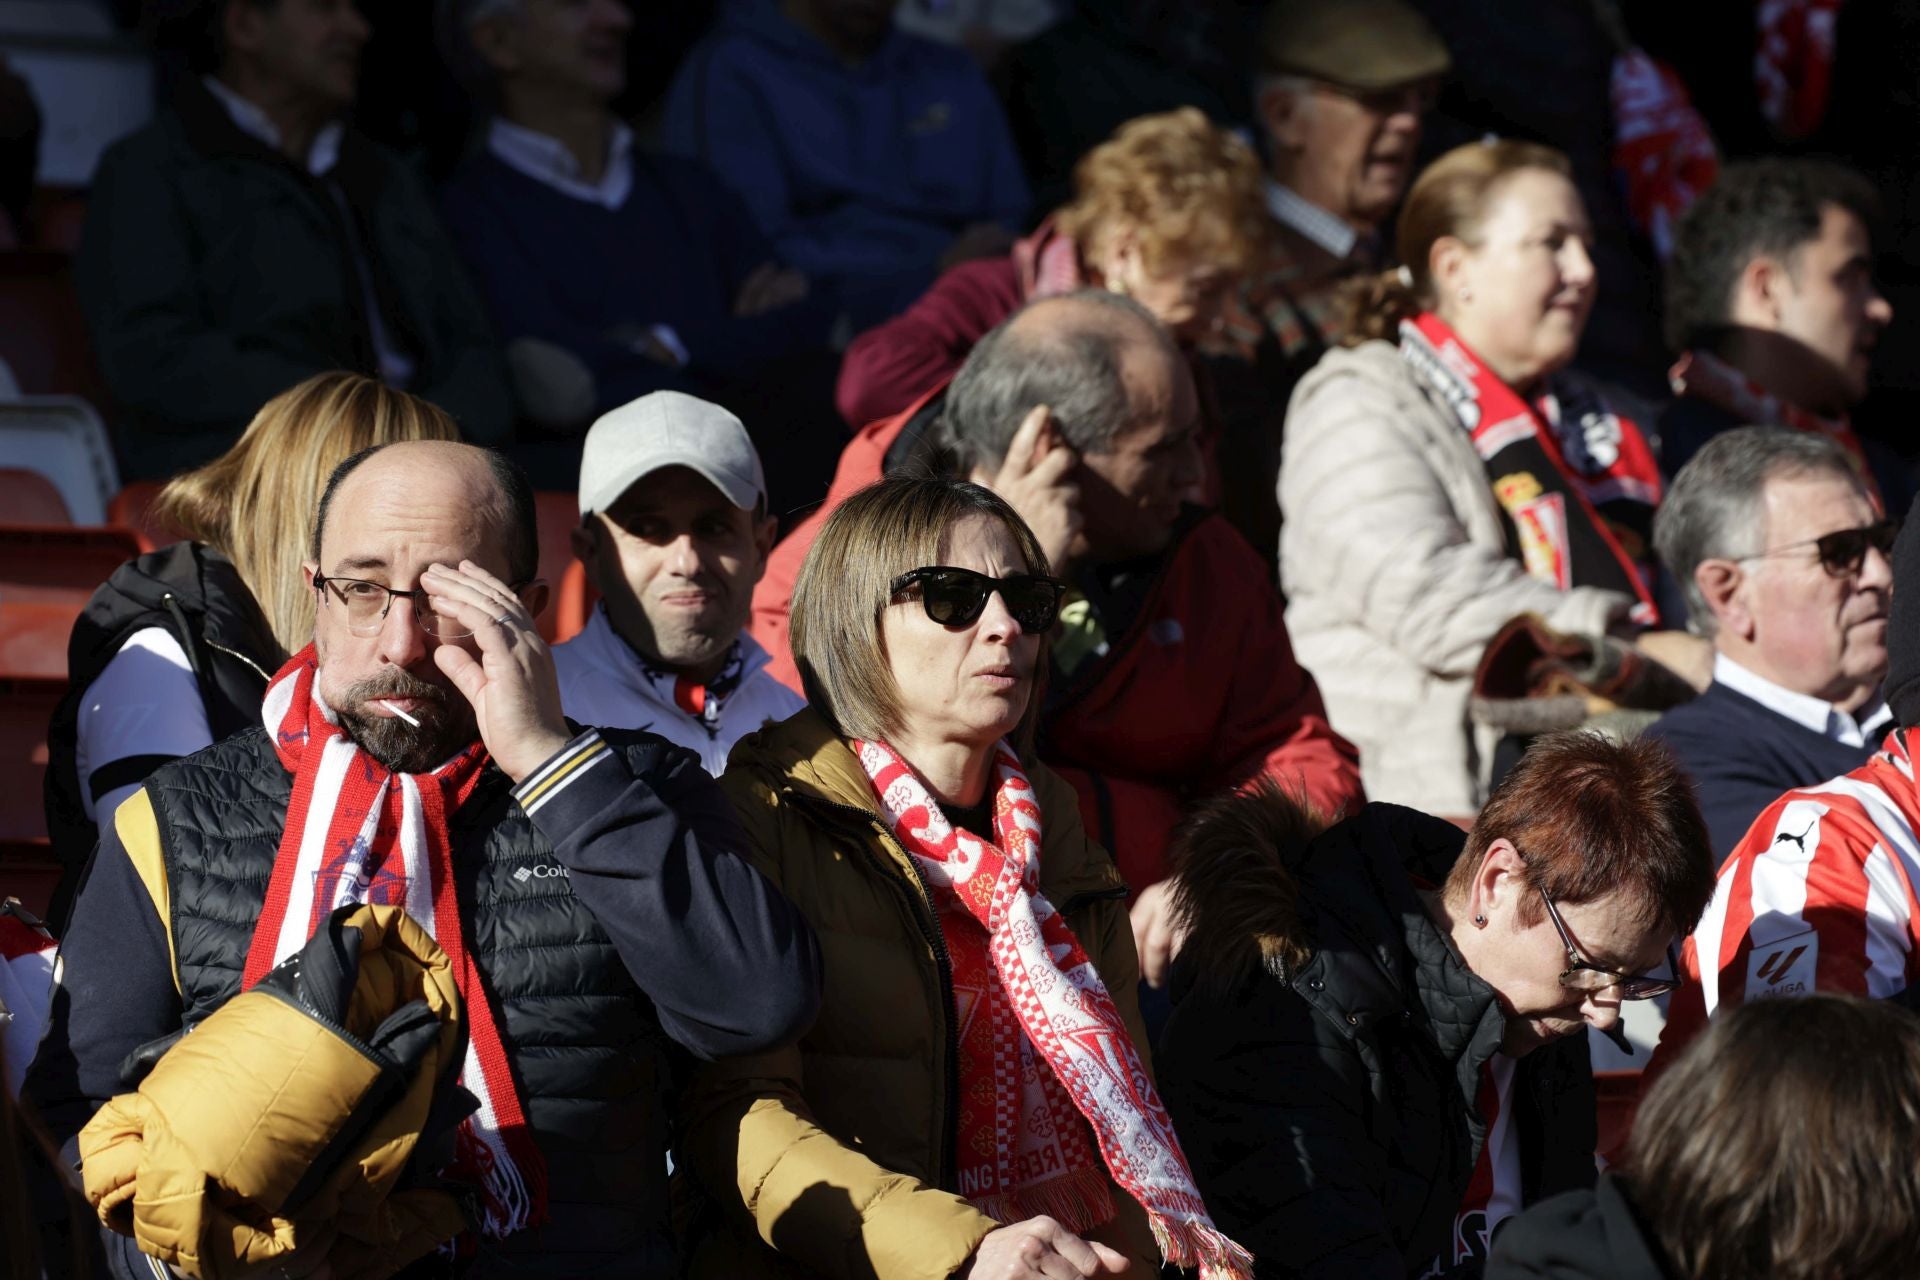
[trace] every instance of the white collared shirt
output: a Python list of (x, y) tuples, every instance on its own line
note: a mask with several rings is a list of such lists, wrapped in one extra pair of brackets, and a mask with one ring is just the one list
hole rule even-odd
[(1337, 259), (1345, 259), (1351, 255), (1359, 239), (1359, 233), (1345, 220), (1299, 195), (1284, 185), (1270, 179), (1265, 183), (1265, 199), (1268, 210), (1275, 219), (1296, 231)]
[[(276, 151), (282, 150), (282, 141), (279, 129), (261, 107), (236, 92), (214, 76), (205, 76), (201, 82), (221, 104), (237, 127)], [(327, 173), (337, 164), (344, 127), (338, 120), (325, 125), (316, 133), (304, 162), (309, 173), (317, 177)]]
[(1792, 721), (1835, 742), (1855, 748), (1865, 748), (1878, 742), (1892, 722), (1892, 711), (1877, 695), (1856, 714), (1850, 714), (1817, 697), (1796, 692), (1766, 679), (1721, 653), (1716, 653), (1713, 679)]
[[(344, 193), (334, 184), (327, 184), (329, 192), (341, 207), (349, 222), (349, 251), (353, 259), (369, 323), (369, 333), (383, 383), (404, 390), (411, 385), (416, 369), (415, 360), (393, 340), (373, 287), (370, 266), (365, 258)], [(204, 76), (202, 82), (240, 130), (278, 152), (282, 147), (280, 131), (263, 109), (213, 76)], [(304, 163), (310, 175), (322, 178), (336, 166), (344, 133), (344, 125), (336, 119), (317, 131)]]
[(634, 134), (630, 127), (615, 120), (606, 164), (598, 182), (588, 182), (581, 176), (581, 166), (572, 152), (555, 138), (495, 116), (488, 128), (487, 146), (491, 154), (511, 168), (566, 195), (613, 210), (623, 206), (632, 190)]

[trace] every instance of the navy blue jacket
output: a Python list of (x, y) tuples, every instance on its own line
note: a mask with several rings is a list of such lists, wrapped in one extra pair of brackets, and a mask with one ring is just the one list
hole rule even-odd
[(1862, 766), (1880, 744), (1874, 740), (1861, 747), (1849, 747), (1813, 731), (1716, 681), (1697, 699), (1665, 713), (1649, 730), (1650, 735), (1666, 742), (1696, 783), (1700, 806), (1709, 828), (1717, 860), (1725, 860), (1763, 810), (1788, 790), (1817, 784)]

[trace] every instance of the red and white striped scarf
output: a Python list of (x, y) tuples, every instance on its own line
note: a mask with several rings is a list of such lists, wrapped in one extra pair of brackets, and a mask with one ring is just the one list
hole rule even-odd
[(480, 1107), (460, 1126), (451, 1178), (481, 1188), (485, 1211), (482, 1230), (494, 1239), (545, 1220), (546, 1170), (518, 1097), (495, 1013), (462, 930), (447, 820), (473, 792), (488, 756), (477, 742), (426, 775), (396, 774), (379, 764), (350, 738), (318, 694), (316, 652), (310, 644), (279, 670), (265, 695), (263, 718), (282, 764), (295, 776), (283, 837), (243, 974), (243, 990), (304, 946), (333, 909), (360, 903), (399, 905), (448, 953), (466, 1009), (470, 1032), (460, 1083), (477, 1097)]
[[(998, 1188), (1014, 1190), (1034, 1181), (1018, 1175), (1019, 1111), (1023, 1104), (1020, 1035), (1029, 1041), (1090, 1127), (1113, 1181), (1143, 1206), (1165, 1259), (1182, 1267), (1198, 1267), (1204, 1280), (1252, 1280), (1253, 1258), (1212, 1224), (1171, 1124), (1108, 991), (1082, 946), (1038, 888), (1043, 823), (1034, 790), (1005, 742), (994, 749), (993, 843), (954, 830), (924, 785), (896, 752), (881, 742), (855, 741), (852, 746), (872, 784), (889, 828), (918, 866), (942, 910), (957, 905), (985, 927), (996, 983), (988, 987), (995, 1025), (1004, 1026), (991, 1083), (994, 1105), (974, 1131), (957, 1134), (961, 1150), (975, 1144), (996, 1154)], [(978, 1085), (962, 1081), (963, 1094)]]
[(1744, 423), (1776, 426), (1823, 435), (1837, 443), (1847, 454), (1876, 504), (1882, 506), (1878, 486), (1871, 472), (1863, 444), (1846, 416), (1824, 417), (1790, 403), (1765, 390), (1727, 362), (1700, 348), (1684, 353), (1668, 373), (1669, 385), (1676, 396), (1696, 398), (1739, 417)]

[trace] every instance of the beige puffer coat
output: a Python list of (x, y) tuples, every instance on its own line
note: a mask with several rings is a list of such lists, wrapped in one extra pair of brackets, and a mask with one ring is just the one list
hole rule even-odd
[(1560, 631), (1595, 635), (1622, 621), (1633, 600), (1621, 593), (1583, 587), (1564, 592), (1527, 575), (1507, 544), (1503, 520), (1481, 459), (1455, 416), (1412, 374), (1391, 343), (1372, 341), (1328, 353), (1300, 383), (1289, 405), (1278, 491), (1283, 515), (1280, 567), (1294, 652), (1318, 683), (1333, 729), (1358, 746), (1366, 795), (1444, 816), (1472, 815), (1484, 801), (1494, 735), (1469, 723), (1470, 680), (1487, 641), (1514, 615), (1534, 611)]

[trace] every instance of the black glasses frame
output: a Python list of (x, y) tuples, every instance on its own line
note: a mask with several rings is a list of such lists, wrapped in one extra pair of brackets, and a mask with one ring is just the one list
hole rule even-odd
[[(324, 604), (328, 590), (348, 609), (352, 605), (338, 583), (377, 589), (387, 593), (373, 630), (355, 634), (374, 635), (384, 623), (396, 597), (409, 598), (413, 603), (415, 621), (422, 631), (439, 639), (457, 639), (472, 635), (472, 631), (433, 611), (427, 600), (428, 592), (423, 588), (404, 590), (395, 589), (378, 582), (337, 575), (327, 575), (315, 573), (312, 586)], [(536, 578), (508, 585), (516, 595), (540, 580)], [(349, 621), (349, 630), (353, 631), (353, 624)]]
[[(1579, 990), (1587, 994), (1597, 995), (1613, 987), (1618, 987), (1621, 1000), (1636, 1001), (1651, 999), (1677, 989), (1681, 982), (1678, 956), (1670, 942), (1667, 947), (1667, 956), (1673, 975), (1670, 979), (1644, 975), (1630, 975), (1603, 968), (1588, 961), (1580, 954), (1554, 901), (1544, 889), (1539, 889), (1540, 894), (1566, 951), (1569, 966), (1559, 974), (1559, 982), (1562, 987)], [(1613, 980), (1599, 987), (1581, 986), (1575, 975), (1582, 972), (1596, 973)]]
[[(1017, 623), (1027, 634), (1041, 634), (1053, 628), (1067, 585), (1058, 579), (1036, 574), (1018, 574), (996, 578), (967, 569), (950, 566), (924, 566), (894, 578), (890, 587), (890, 598), (896, 598), (917, 586), (926, 616), (939, 625), (957, 627), (969, 625), (979, 618), (992, 594), (999, 594)], [(963, 589), (971, 594), (964, 596), (957, 593)]]
[(1740, 558), (1744, 561), (1778, 557), (1792, 554), (1810, 546), (1815, 547), (1822, 567), (1830, 577), (1849, 578), (1860, 571), (1869, 548), (1879, 551), (1890, 560), (1901, 526), (1901, 519), (1888, 517), (1869, 525), (1835, 531), (1817, 538), (1799, 541)]

